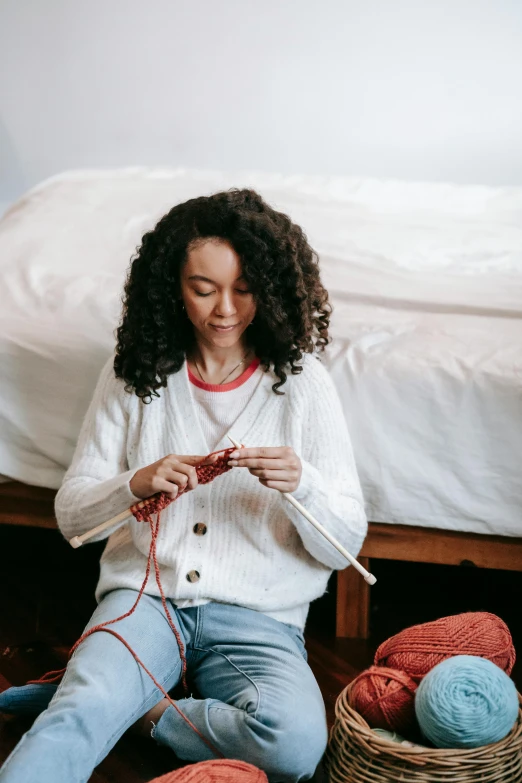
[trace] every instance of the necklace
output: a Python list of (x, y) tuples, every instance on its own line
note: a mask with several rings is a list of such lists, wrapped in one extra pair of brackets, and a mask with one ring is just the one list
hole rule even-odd
[[(250, 352), (250, 349), (245, 354), (240, 362), (226, 375), (224, 379), (216, 385), (221, 385), (244, 363)], [(203, 377), (199, 367), (195, 358), (194, 359), (194, 364), (197, 370), (201, 380), (205, 383), (207, 383)]]

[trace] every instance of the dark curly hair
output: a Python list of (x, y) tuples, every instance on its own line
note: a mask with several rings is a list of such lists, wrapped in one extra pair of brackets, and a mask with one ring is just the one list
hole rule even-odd
[(166, 386), (168, 374), (179, 371), (195, 339), (192, 325), (182, 307), (180, 279), (182, 267), (192, 246), (203, 239), (220, 239), (230, 244), (241, 259), (242, 272), (256, 303), (255, 321), (248, 327), (246, 336), (266, 372), (272, 366), (279, 380), (272, 388), (276, 394), (286, 380), (288, 367), (294, 375), (302, 371), (302, 367), (296, 364), (306, 352), (322, 351), (329, 342), (328, 330), (331, 310), (327, 292), (321, 283), (317, 256), (308, 243), (304, 233), (288, 216), (271, 208), (254, 190), (234, 189), (205, 197), (195, 198), (174, 207), (146, 234), (131, 261), (124, 288), (122, 318), (116, 331), (117, 343), (114, 366), (116, 376), (126, 381), (125, 391), (134, 393), (145, 402), (151, 402), (153, 395), (159, 397), (157, 389)]

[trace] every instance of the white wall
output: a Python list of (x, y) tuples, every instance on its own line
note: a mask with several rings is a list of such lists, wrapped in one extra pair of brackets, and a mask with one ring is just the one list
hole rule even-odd
[(522, 184), (522, 0), (0, 0), (0, 201), (8, 201), (44, 177), (68, 168), (137, 164), (278, 170), (284, 172), (360, 175), (492, 184)]

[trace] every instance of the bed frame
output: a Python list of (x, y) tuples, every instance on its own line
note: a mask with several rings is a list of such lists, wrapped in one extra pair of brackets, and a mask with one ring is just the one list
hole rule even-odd
[[(438, 529), (392, 524), (370, 523), (368, 536), (365, 540), (358, 560), (370, 571), (369, 562), (371, 558), (448, 565), (476, 566), (481, 568), (522, 571), (522, 538), (517, 538), (456, 532)], [(369, 635), (369, 616), (371, 588), (352, 567), (338, 573), (336, 608), (336, 633), (337, 637), (362, 638), (367, 639)]]
[[(448, 565), (472, 565), (483, 568), (522, 571), (522, 538), (515, 538), (454, 532), (443, 530), (394, 524), (370, 523), (369, 532), (358, 559), (369, 571), (371, 558)], [(14, 481), (0, 484), (0, 524), (4, 524), (55, 529), (54, 502), (56, 491)], [(369, 635), (370, 594), (371, 589), (354, 568), (348, 568), (338, 573), (336, 607), (336, 636), (367, 639)]]

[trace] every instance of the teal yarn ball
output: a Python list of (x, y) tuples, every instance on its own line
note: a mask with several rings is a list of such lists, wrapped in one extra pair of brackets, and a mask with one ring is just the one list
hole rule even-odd
[(474, 748), (498, 742), (508, 734), (517, 720), (519, 708), (518, 696), (515, 684), (503, 670), (487, 659), (475, 656), (457, 655), (438, 664), (424, 676), (415, 694), (415, 712), (422, 734), (438, 748)]

